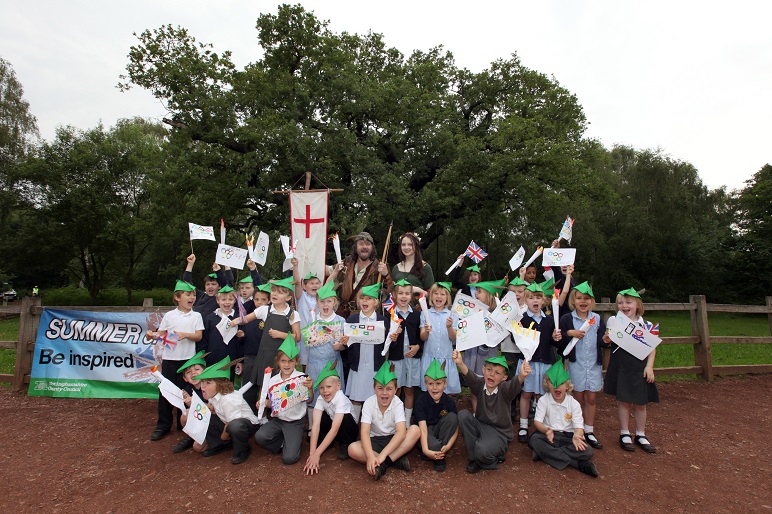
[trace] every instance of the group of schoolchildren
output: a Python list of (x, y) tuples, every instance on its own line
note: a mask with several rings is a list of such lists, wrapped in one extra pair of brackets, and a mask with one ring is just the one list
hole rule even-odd
[[(232, 449), (232, 464), (244, 463), (251, 454), (250, 438), (291, 465), (300, 459), (303, 438), (309, 440), (310, 452), (303, 469), (306, 474), (319, 473), (322, 454), (338, 441), (338, 459), (359, 461), (377, 481), (390, 467), (410, 471), (409, 453), (416, 447), (420, 458), (433, 463), (435, 471), (443, 471), (460, 431), (464, 439), (469, 473), (496, 468), (505, 461), (509, 443), (515, 439), (530, 446), (533, 458), (561, 470), (569, 466), (597, 478), (592, 451), (604, 447), (594, 433), (596, 397), (603, 387), (601, 348), (613, 348), (605, 379), (605, 392), (617, 397), (621, 449), (657, 452), (645, 435), (646, 403), (658, 401), (653, 369), (655, 351), (643, 362), (612, 343), (606, 332), (604, 320), (594, 311), (595, 296), (588, 282), (575, 284), (573, 266), (552, 269), (553, 279), (537, 284), (535, 266), (523, 267), (515, 279), (484, 282), (477, 264), (466, 268), (460, 281), (434, 283), (426, 293), (426, 310), (419, 310), (410, 281), (400, 280), (393, 284), (394, 312), (379, 313), (381, 285), (362, 286), (355, 297), (359, 312), (345, 320), (337, 314), (338, 300), (333, 279), (324, 284), (313, 273), (301, 278), (293, 258), (293, 275), (264, 285), (253, 261), (247, 261), (251, 273), (234, 285), (231, 273), (215, 264), (201, 291), (191, 285), (195, 256), (191, 254), (183, 280), (177, 280), (173, 299), (178, 307), (165, 315), (157, 331), (147, 336), (161, 338), (170, 331), (177, 335), (176, 345), (164, 349), (161, 373), (181, 388), (186, 405), (190, 405), (194, 389), (213, 413), (203, 445), (186, 436), (172, 448), (175, 453), (192, 449), (207, 457)], [(523, 314), (521, 325), (540, 331), (539, 344), (528, 362), (510, 337), (495, 349), (484, 345), (460, 353), (454, 349), (459, 318), (450, 310), (454, 286), (494, 310), (497, 297), (508, 290), (514, 292)], [(264, 398), (272, 386), (302, 376), (311, 398), (271, 417), (270, 402)], [(367, 345), (351, 342), (341, 329), (343, 323), (384, 322), (389, 344)], [(644, 309), (640, 295), (632, 288), (617, 293), (617, 312), (642, 325)], [(161, 440), (172, 429), (174, 407), (160, 395), (157, 424), (150, 440)], [(341, 323), (337, 337), (318, 338), (300, 331), (316, 321)], [(458, 410), (452, 396), (461, 392), (462, 383), (470, 390), (471, 410)], [(556, 328), (550, 308), (553, 290), (559, 290), (559, 324)], [(572, 337), (579, 339), (564, 361), (560, 357)], [(252, 386), (236, 390), (232, 382), (238, 377)], [(635, 436), (628, 431), (631, 409), (635, 417)], [(262, 387), (265, 368), (271, 369), (270, 383)], [(392, 319), (398, 320), (399, 328), (390, 331)], [(178, 430), (187, 419), (178, 414)], [(535, 431), (528, 435), (531, 418)]]

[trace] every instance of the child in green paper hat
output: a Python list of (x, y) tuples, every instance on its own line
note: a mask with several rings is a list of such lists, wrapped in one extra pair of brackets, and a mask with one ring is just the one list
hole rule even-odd
[(397, 378), (389, 361), (385, 361), (373, 378), (373, 386), (375, 394), (366, 400), (362, 409), (362, 415), (360, 423), (360, 440), (348, 446), (349, 456), (356, 461), (367, 466), (368, 473), (378, 481), (390, 466), (410, 472), (410, 464), (406, 455), (415, 445), (418, 439), (417, 434), (413, 433), (410, 438), (406, 438), (406, 427), (403, 403), (395, 394), (397, 389)]
[[(224, 320), (226, 324), (239, 316), (235, 308), (236, 300), (236, 292), (231, 286), (227, 285), (218, 290), (216, 297), (219, 308), (207, 316), (204, 321), (205, 328), (198, 349), (203, 350), (208, 353), (206, 361), (209, 366), (227, 357), (230, 361), (243, 357), (243, 340), (244, 334), (243, 330), (232, 330), (222, 331), (220, 327)], [(231, 370), (231, 380), (234, 378), (232, 373), (241, 374), (241, 362)]]
[[(262, 335), (259, 347), (249, 376), (244, 376), (244, 380), (251, 381), (257, 388), (261, 387), (265, 368), (274, 366), (276, 353), (289, 334), (296, 342), (301, 340), (300, 329), (300, 316), (291, 306), (292, 296), (294, 287), (292, 276), (270, 282), (270, 304), (258, 307), (251, 313), (247, 315), (244, 324), (250, 323), (256, 320), (263, 322)], [(230, 324), (243, 324), (239, 317), (235, 317)], [(276, 373), (278, 369), (274, 368), (272, 372)]]
[[(215, 296), (217, 291), (228, 283), (233, 283), (232, 275), (228, 269), (227, 274), (223, 271), (218, 263), (213, 263), (212, 268), (213, 272), (204, 277), (204, 290), (195, 289), (195, 303), (192, 310), (201, 313), (203, 319), (216, 309), (217, 305)], [(187, 265), (182, 277), (182, 280), (193, 285), (194, 280), (192, 272), (196, 259), (195, 254), (190, 254), (187, 258)]]
[(573, 389), (568, 372), (565, 369), (562, 361), (558, 360), (544, 373), (543, 386), (547, 393), (538, 400), (534, 420), (536, 430), (529, 440), (529, 445), (533, 450), (533, 460), (541, 460), (560, 471), (570, 465), (593, 477), (599, 476), (596, 467), (591, 461), (593, 450), (585, 441), (581, 406), (571, 395)]
[(233, 447), (233, 455), (230, 462), (235, 465), (243, 463), (248, 459), (251, 452), (249, 440), (259, 427), (259, 421), (243, 397), (244, 388), (238, 391), (234, 390), (233, 383), (229, 380), (231, 373), (230, 367), (237, 364), (226, 357), (220, 361), (208, 367), (199, 375), (192, 377), (201, 381), (202, 399), (208, 402), (208, 406), (215, 415), (225, 424), (219, 438), (210, 436), (208, 431), (206, 441), (208, 448), (201, 454), (205, 457), (209, 457)]
[[(474, 298), (476, 289), (475, 285), (482, 281), (482, 277), (481, 270), (477, 263), (465, 268), (460, 263), (451, 273), (450, 277), (453, 285), (457, 290), (463, 294), (470, 296)], [(457, 261), (462, 263), (466, 257), (466, 254), (462, 254), (457, 257)]]
[(511, 404), (521, 389), (524, 381), (531, 371), (529, 364), (524, 363), (517, 378), (508, 381), (509, 365), (503, 356), (492, 357), (486, 360), (482, 378), (465, 365), (458, 351), (454, 349), (453, 360), (464, 377), (471, 392), (477, 399), (475, 414), (465, 409), (459, 412), (459, 425), (464, 437), (468, 458), (467, 473), (475, 473), (483, 469), (497, 469), (498, 463), (504, 461), (509, 442), (514, 438), (514, 434), (511, 416)]
[[(352, 414), (357, 421), (361, 412), (363, 402), (372, 396), (372, 377), (386, 360), (383, 354), (384, 342), (376, 345), (355, 343), (349, 343), (349, 337), (345, 335), (341, 337), (341, 342), (347, 346), (347, 353), (349, 368), (349, 373), (346, 379), (346, 395), (353, 401)], [(375, 284), (360, 289), (356, 296), (359, 312), (350, 316), (345, 323), (355, 323), (366, 326), (374, 326), (379, 322), (384, 323), (385, 333), (389, 334), (390, 317), (386, 317), (376, 312), (379, 302), (378, 296), (381, 285)]]
[(453, 446), (458, 436), (458, 416), (455, 401), (444, 392), (447, 382), (447, 374), (444, 369), (445, 365), (440, 363), (437, 359), (433, 359), (425, 373), (424, 380), (428, 394), (420, 395), (416, 403), (414, 412), (416, 423), (408, 429), (408, 436), (414, 437), (418, 434), (420, 441), (420, 449), (422, 458), (433, 461), (435, 471), (442, 472), (446, 469), (446, 458), (448, 453)]
[[(185, 383), (178, 369), (196, 353), (196, 343), (201, 340), (204, 326), (201, 314), (192, 310), (196, 296), (195, 286), (181, 280), (177, 280), (174, 292), (174, 301), (177, 306), (174, 310), (167, 312), (163, 317), (157, 331), (147, 331), (147, 338), (160, 339), (156, 344), (155, 352), (161, 354), (163, 359), (160, 368), (161, 374), (180, 388), (184, 387)], [(173, 426), (174, 414), (174, 407), (163, 396), (159, 394), (158, 407), (158, 418), (155, 428), (150, 437), (151, 441), (158, 441), (167, 435)], [(181, 418), (181, 412), (177, 412), (178, 428), (182, 429)]]
[[(394, 303), (393, 316), (400, 321), (396, 339), (391, 343), (387, 357), (395, 366), (395, 372), (398, 378), (398, 388), (404, 392), (404, 400), (407, 425), (409, 429), (415, 400), (414, 388), (418, 387), (422, 384), (421, 361), (423, 342), (420, 337), (420, 311), (410, 306), (413, 299), (413, 287), (410, 282), (400, 278), (393, 286)], [(444, 284), (449, 287), (448, 283), (438, 281), (440, 285)], [(392, 316), (388, 312), (386, 316)]]
[(318, 291), (322, 285), (320, 278), (315, 274), (311, 272), (307, 273), (305, 277), (301, 277), (298, 265), (300, 261), (295, 256), (291, 260), (293, 268), (294, 290), (296, 302), (296, 308), (300, 316), (301, 339), (299, 342), (300, 362), (305, 370), (308, 364), (308, 349), (302, 337), (302, 331), (315, 320), (317, 311)]
[[(301, 402), (279, 413), (276, 417), (272, 417), (269, 422), (262, 426), (255, 436), (256, 443), (275, 454), (282, 453), (282, 462), (287, 465), (293, 464), (299, 460), (306, 419), (307, 402)], [(276, 365), (280, 372), (273, 376), (268, 385), (269, 394), (272, 389), (289, 380), (305, 376), (304, 386), (309, 390), (309, 403), (312, 399), (313, 382), (311, 378), (296, 369), (299, 362), (299, 351), (293, 338), (288, 335), (278, 350), (276, 356)]]
[(359, 433), (359, 428), (351, 412), (352, 404), (342, 391), (341, 378), (338, 369), (338, 362), (329, 360), (317, 377), (314, 386), (319, 392), (313, 413), (310, 441), (310, 453), (303, 470), (308, 475), (319, 473), (320, 461), (321, 456), (335, 441), (339, 442), (340, 450), (337, 458), (341, 460), (349, 459), (348, 450), (349, 445), (357, 440)]
[[(177, 371), (182, 374), (185, 385), (182, 389), (183, 401), (189, 410), (191, 403), (192, 395), (194, 391), (200, 391), (200, 380), (192, 378), (202, 373), (206, 366), (205, 357), (206, 353), (202, 350), (185, 362)], [(191, 448), (198, 452), (203, 451), (203, 445), (198, 445), (190, 436), (186, 436), (173, 447), (173, 453), (179, 453)], [(180, 420), (183, 427), (187, 424), (187, 413), (183, 413)]]
[[(627, 451), (635, 451), (635, 444), (648, 453), (656, 453), (656, 447), (652, 445), (646, 436), (647, 406), (648, 402), (659, 402), (658, 391), (655, 382), (654, 367), (656, 349), (652, 350), (645, 360), (641, 360), (613, 344), (608, 334), (604, 334), (604, 342), (611, 343), (613, 348), (606, 373), (605, 393), (615, 396), (617, 401), (618, 417), (620, 424), (620, 446)], [(642, 317), (644, 313), (644, 305), (639, 293), (633, 287), (617, 293), (616, 303), (618, 316), (621, 314), (648, 331), (649, 326)], [(635, 426), (635, 438), (631, 436), (629, 428), (630, 410), (634, 410)], [(657, 327), (656, 334), (660, 334)]]
[[(420, 339), (424, 341), (421, 360), (421, 376), (423, 376), (434, 358), (446, 364), (447, 381), (446, 390), (447, 394), (456, 394), (461, 392), (461, 385), (458, 371), (452, 363), (453, 348), (456, 338), (456, 328), (458, 324), (458, 316), (449, 309), (452, 302), (449, 289), (438, 284), (434, 284), (430, 290), (430, 294), (427, 300), (427, 311), (420, 311)], [(426, 391), (426, 385), (422, 382), (421, 386), (422, 390)]]
[[(587, 442), (596, 450), (604, 447), (595, 435), (594, 426), (597, 394), (603, 388), (602, 363), (603, 359), (602, 348), (610, 346), (603, 340), (606, 330), (605, 322), (601, 316), (593, 311), (595, 304), (594, 292), (586, 281), (572, 288), (568, 301), (571, 312), (561, 317), (559, 323), (564, 342), (569, 344), (574, 337), (580, 339), (568, 354), (568, 371), (571, 376), (574, 389), (573, 395), (582, 407), (584, 422), (584, 435)], [(561, 349), (561, 354), (567, 349), (566, 343)]]

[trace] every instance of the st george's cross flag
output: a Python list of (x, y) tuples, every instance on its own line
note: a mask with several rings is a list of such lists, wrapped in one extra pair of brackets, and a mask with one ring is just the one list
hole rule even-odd
[(291, 241), (297, 241), (297, 247), (294, 255), (298, 260), (299, 275), (304, 278), (309, 272), (314, 274), (324, 283), (327, 241), (328, 215), (328, 203), (329, 193), (325, 191), (317, 192), (291, 191), (289, 195), (291, 227)]

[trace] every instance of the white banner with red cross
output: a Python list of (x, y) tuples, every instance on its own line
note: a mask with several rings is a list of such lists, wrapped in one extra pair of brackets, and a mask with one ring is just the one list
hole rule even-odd
[(298, 268), (302, 279), (310, 272), (315, 274), (324, 283), (328, 222), (328, 205), (329, 191), (316, 192), (291, 191), (289, 197), (290, 202), (291, 240), (298, 241), (295, 256), (299, 260)]

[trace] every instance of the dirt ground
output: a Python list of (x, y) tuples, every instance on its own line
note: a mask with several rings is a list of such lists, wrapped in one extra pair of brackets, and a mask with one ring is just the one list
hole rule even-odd
[(5, 491), (1, 512), (250, 512), (297, 509), (307, 512), (381, 511), (480, 512), (534, 510), (558, 512), (619, 511), (652, 512), (772, 512), (770, 429), (772, 422), (772, 375), (721, 379), (714, 383), (682, 382), (660, 384), (661, 403), (650, 406), (647, 433), (660, 452), (655, 455), (623, 452), (619, 447), (614, 398), (600, 395), (595, 432), (606, 448), (596, 452), (595, 461), (601, 476), (596, 480), (569, 468), (561, 472), (530, 459), (531, 451), (514, 441), (500, 470), (468, 475), (463, 471), (467, 461), (459, 443), (449, 456), (447, 473), (437, 473), (414, 452), (410, 454), (412, 472), (391, 469), (378, 483), (369, 478), (363, 465), (336, 460), (337, 448), (324, 454), (320, 476), (304, 477), (301, 470), (309, 449), (306, 444), (300, 462), (289, 467), (263, 449), (255, 449), (246, 464), (232, 466), (228, 452), (206, 459), (191, 451), (175, 455), (170, 450), (181, 436), (176, 432), (159, 442), (148, 441), (155, 422), (156, 402), (149, 400), (54, 399), (0, 391), (3, 431), (0, 474)]

